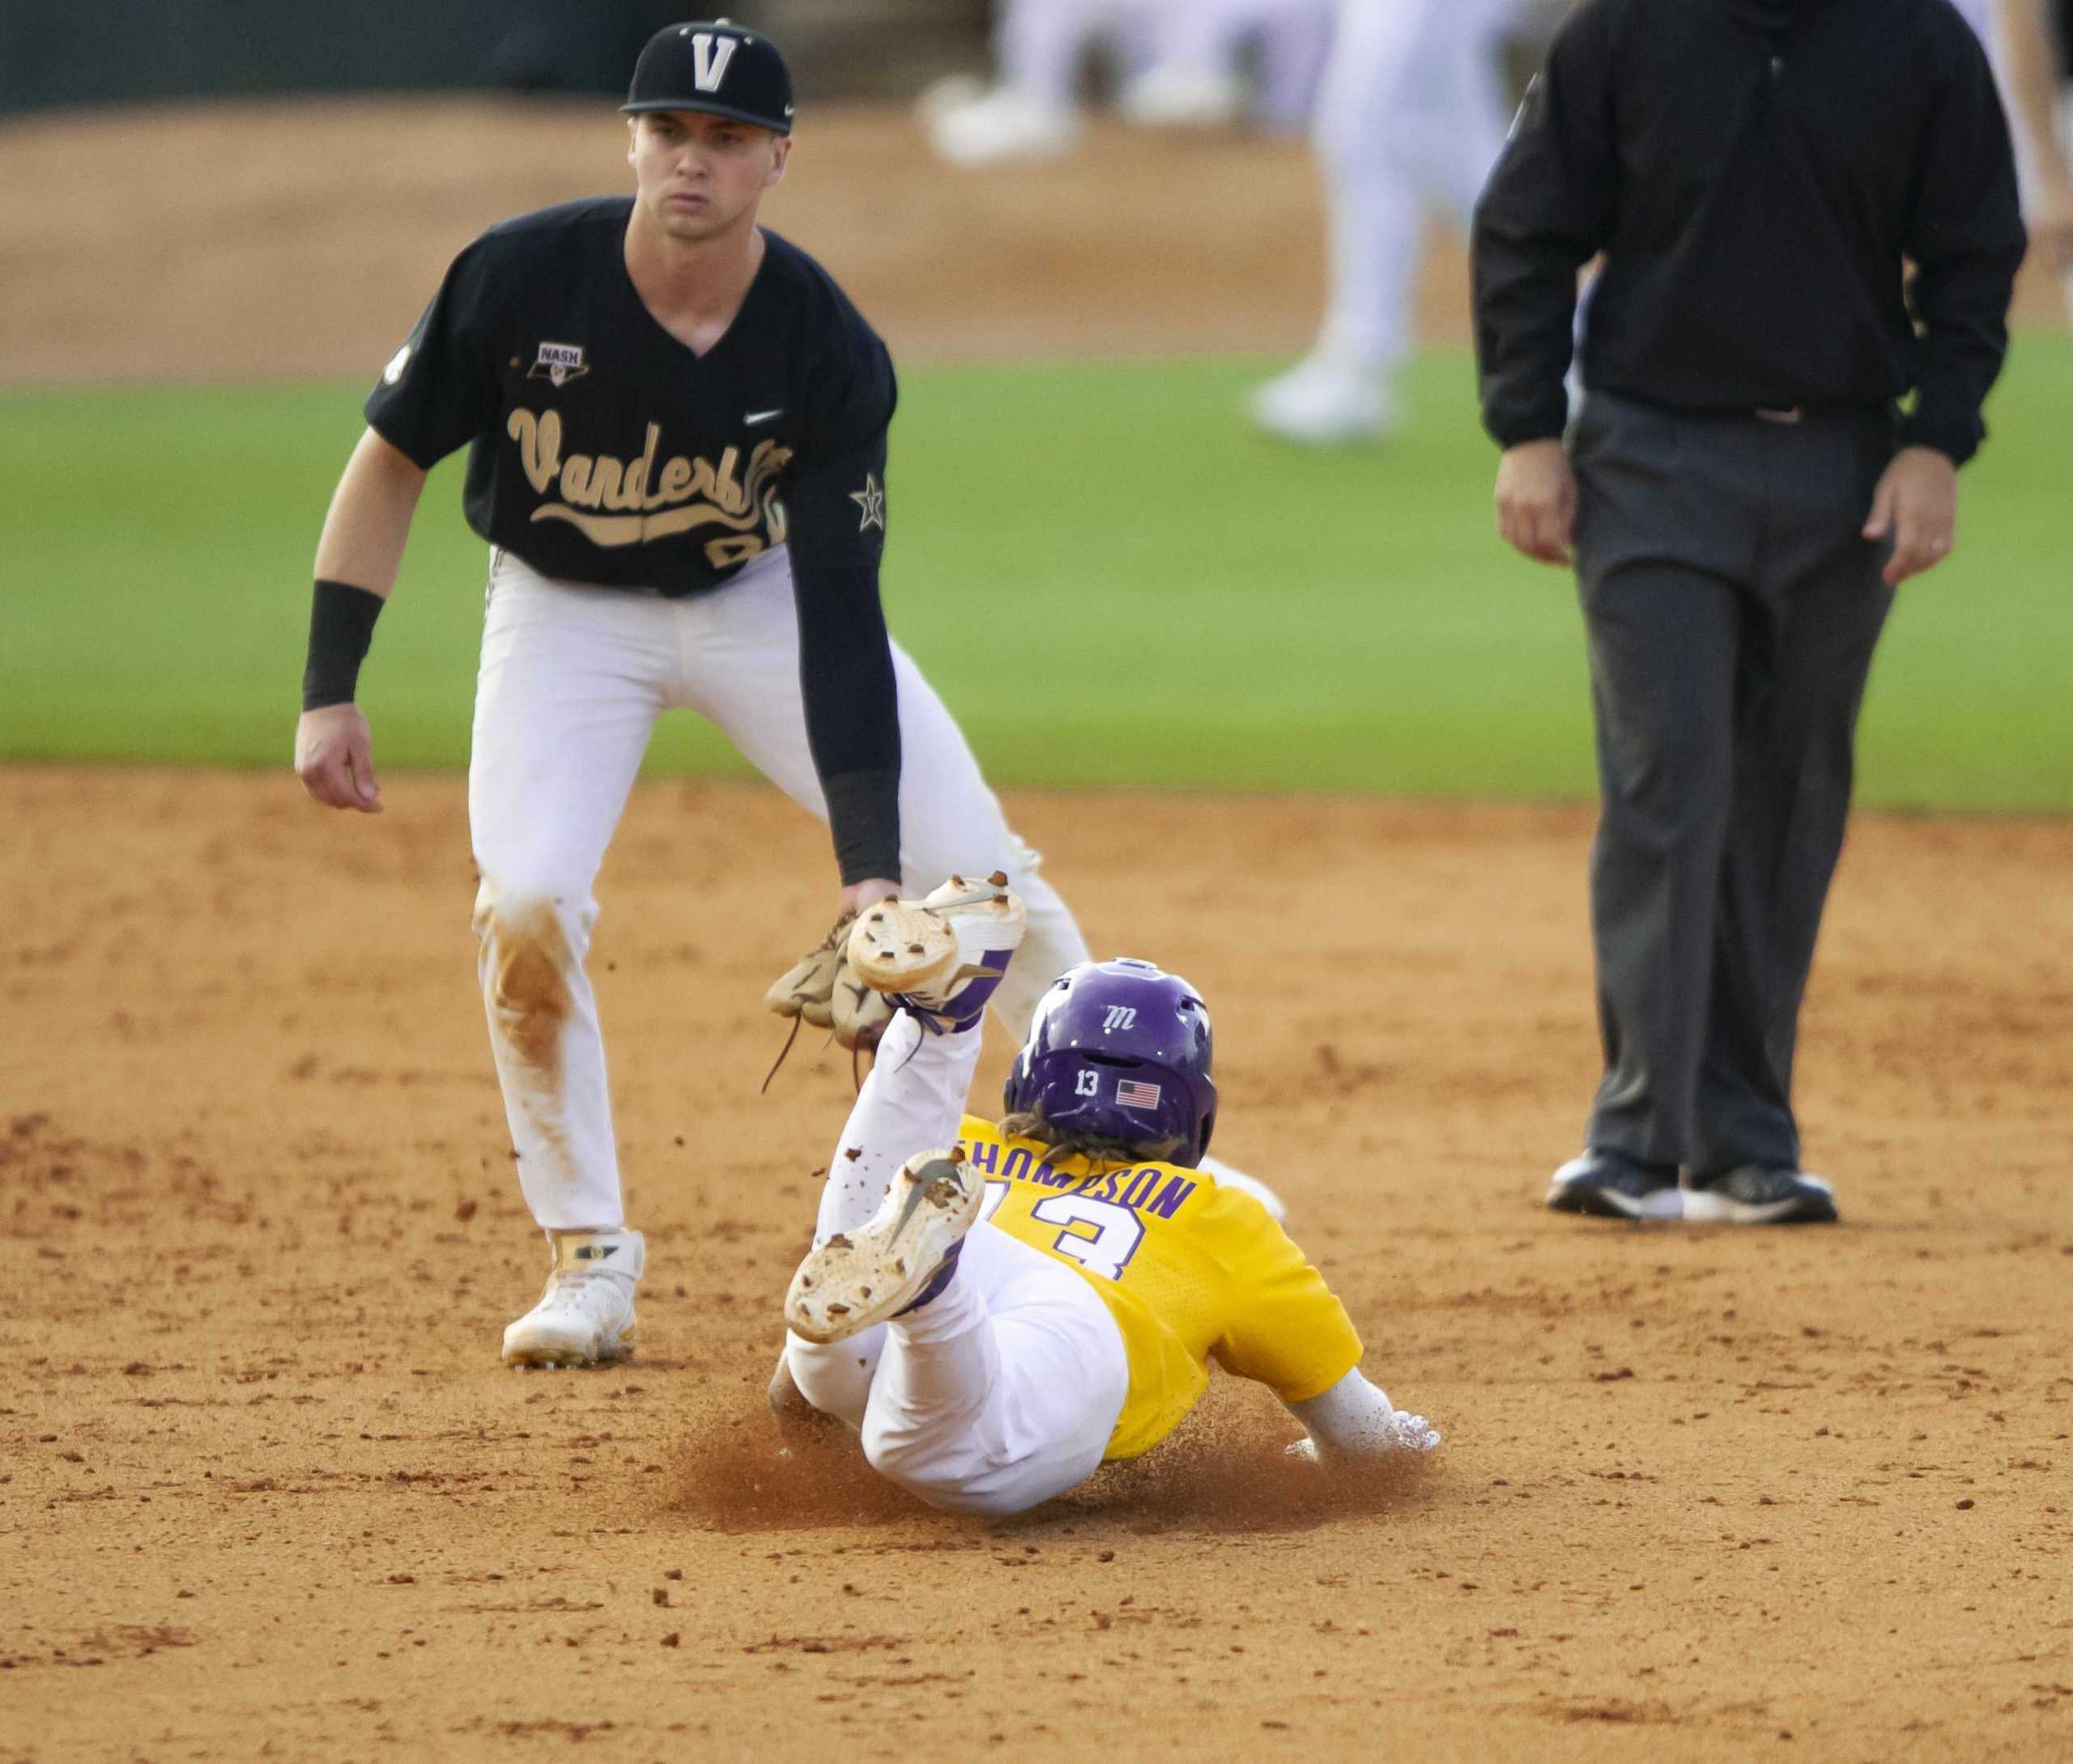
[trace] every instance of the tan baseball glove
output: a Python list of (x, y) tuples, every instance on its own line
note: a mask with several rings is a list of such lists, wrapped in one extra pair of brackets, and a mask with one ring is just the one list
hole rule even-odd
[(873, 1048), (895, 1009), (886, 997), (864, 984), (849, 968), (848, 937), (856, 915), (846, 914), (839, 918), (822, 942), (780, 978), (766, 993), (767, 1008), (781, 1016), (811, 1026), (831, 1029), (842, 1047), (853, 1050)]

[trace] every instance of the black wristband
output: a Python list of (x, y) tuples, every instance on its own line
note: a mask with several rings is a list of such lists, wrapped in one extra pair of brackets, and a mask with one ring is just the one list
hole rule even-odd
[(841, 881), (845, 886), (875, 878), (899, 881), (899, 770), (896, 767), (841, 774), (823, 781)]
[(360, 669), (369, 646), (374, 624), (385, 603), (383, 597), (367, 589), (337, 580), (319, 578), (315, 580), (307, 659), (303, 685), (303, 710), (308, 712), (353, 700)]

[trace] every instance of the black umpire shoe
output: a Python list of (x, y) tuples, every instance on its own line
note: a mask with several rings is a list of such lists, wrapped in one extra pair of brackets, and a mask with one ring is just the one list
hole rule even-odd
[(1550, 1210), (1628, 1220), (1674, 1220), (1685, 1216), (1676, 1165), (1645, 1163), (1612, 1150), (1594, 1148), (1557, 1169), (1544, 1203)]
[(1684, 1218), (1689, 1222), (1747, 1225), (1837, 1223), (1838, 1215), (1831, 1185), (1824, 1179), (1795, 1169), (1750, 1164), (1710, 1175), (1691, 1176), (1684, 1199)]

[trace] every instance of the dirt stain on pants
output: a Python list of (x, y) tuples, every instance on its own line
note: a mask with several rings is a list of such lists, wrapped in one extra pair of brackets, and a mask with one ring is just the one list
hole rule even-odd
[(567, 1161), (568, 1138), (564, 1115), (564, 1037), (575, 1005), (568, 977), (575, 962), (554, 900), (534, 895), (504, 901), (486, 882), (476, 902), (473, 925), (481, 942), (479, 971), (508, 1100), (517, 1105), (547, 1150)]

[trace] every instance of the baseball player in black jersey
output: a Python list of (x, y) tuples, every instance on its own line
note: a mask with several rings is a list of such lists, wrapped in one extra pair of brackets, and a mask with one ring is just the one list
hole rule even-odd
[[(332, 807), (379, 810), (368, 724), (353, 701), (359, 666), (397, 570), (427, 470), (466, 444), (466, 517), (492, 549), (469, 783), (481, 982), (522, 1189), (554, 1252), (541, 1303), (505, 1332), (504, 1358), (522, 1364), (594, 1363), (630, 1352), (644, 1240), (625, 1226), (602, 1043), (584, 962), (597, 911), (590, 891), (660, 712), (687, 706), (712, 719), (768, 778), (832, 825), (845, 915), (957, 870), (1007, 874), (1030, 912), (1025, 958), (995, 1002), (1018, 1039), (1049, 980), (1088, 955), (1070, 912), (1012, 835), (951, 716), (885, 630), (877, 576), (887, 531), (886, 440), (896, 389), (886, 348), (826, 272), (802, 251), (756, 224), (760, 198), (783, 176), (790, 143), (791, 81), (781, 52), (761, 36), (722, 23), (669, 26), (643, 49), (626, 105), (636, 194), (569, 203), (496, 225), (464, 250), (365, 404), (368, 427), (340, 480), (321, 537), (296, 768), (312, 796)], [(866, 1033), (841, 1013), (850, 994), (823, 953), (773, 988), (773, 1008)]]

